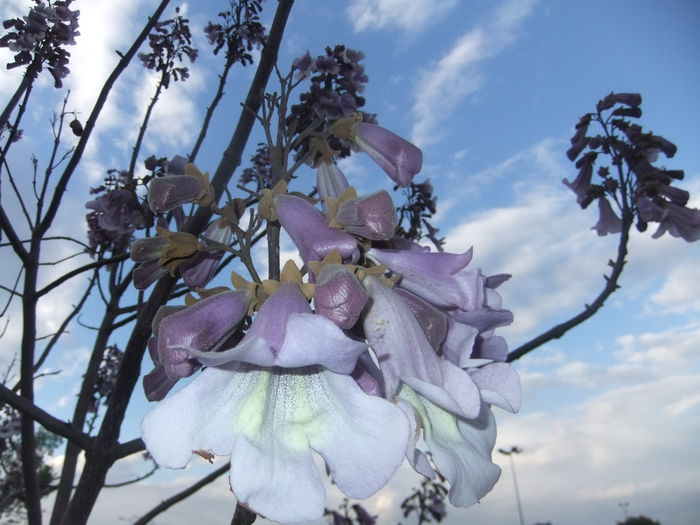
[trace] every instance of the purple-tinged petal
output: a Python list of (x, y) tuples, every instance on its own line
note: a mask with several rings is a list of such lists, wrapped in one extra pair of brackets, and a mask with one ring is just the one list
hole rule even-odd
[(158, 352), (162, 362), (165, 356), (181, 352), (185, 355), (194, 355), (193, 350), (205, 353), (216, 351), (235, 331), (239, 323), (246, 314), (249, 304), (250, 296), (247, 290), (235, 290), (237, 291), (222, 292), (203, 299), (191, 306), (181, 311), (165, 317), (160, 324), (158, 336)]
[(164, 256), (169, 244), (168, 240), (165, 238), (157, 235), (156, 237), (144, 238), (136, 240), (131, 247), (130, 257), (134, 262), (143, 263), (155, 259), (159, 259)]
[(610, 233), (620, 233), (622, 229), (622, 221), (616, 214), (612, 208), (610, 203), (606, 198), (602, 197), (598, 199), (599, 215), (599, 221), (590, 229), (595, 229), (599, 236), (604, 236)]
[(441, 348), (444, 358), (461, 368), (465, 367), (468, 360), (472, 358), (473, 350), (478, 333), (477, 329), (471, 326), (457, 322), (452, 318), (448, 316), (446, 336)]
[(473, 417), (478, 413), (480, 400), (477, 388), (466, 372), (436, 354), (412, 312), (399, 296), (377, 278), (368, 276), (363, 282), (372, 300), (372, 304), (364, 319), (364, 327), (365, 335), (379, 361), (385, 384), (387, 398), (392, 399), (398, 393), (402, 382), (451, 412), (466, 417)]
[(345, 176), (335, 163), (327, 163), (322, 161), (318, 166), (317, 175), (317, 186), (319, 194), (325, 207), (325, 200), (330, 197), (336, 199), (338, 199), (349, 186), (348, 182)]
[(136, 266), (133, 273), (133, 282), (136, 289), (143, 290), (148, 288), (151, 284), (167, 274), (169, 272), (159, 264), (158, 260), (151, 260), (142, 263)]
[(398, 224), (398, 220), (394, 206), (390, 196), (384, 189), (366, 196), (355, 198), (342, 202), (335, 217), (336, 221), (348, 232), (361, 237), (372, 240), (390, 240), (394, 235)]
[(355, 141), (358, 147), (372, 158), (387, 174), (397, 184), (402, 187), (409, 186), (414, 176), (422, 169), (422, 153), (419, 148), (388, 130), (377, 125), (363, 122), (357, 122), (353, 125), (355, 133)]
[(275, 366), (290, 368), (318, 365), (342, 374), (350, 374), (354, 369), (358, 356), (367, 350), (367, 344), (348, 338), (335, 324), (324, 317), (310, 313), (310, 307), (296, 284), (286, 282), (269, 298), (263, 304), (246, 335), (238, 345), (231, 349), (220, 352), (206, 352), (189, 350), (189, 353), (203, 363), (212, 366), (217, 366), (232, 361), (239, 361), (266, 367)]
[(145, 394), (148, 401), (161, 401), (177, 382), (177, 379), (169, 378), (166, 374), (163, 367), (159, 365), (143, 377), (143, 385)]
[(148, 200), (149, 208), (155, 213), (160, 213), (169, 211), (179, 206), (192, 202), (197, 199), (205, 188), (201, 180), (193, 176), (187, 175), (169, 175), (171, 176), (158, 177), (152, 180), (149, 185), (148, 194)]
[(401, 275), (400, 286), (416, 294), (434, 305), (447, 308), (458, 307), (464, 309), (471, 307), (477, 298), (473, 297), (473, 293), (478, 290), (474, 286), (479, 277), (469, 273), (462, 277), (457, 275), (470, 263), (472, 256), (472, 248), (462, 254), (457, 254), (411, 250), (378, 249), (372, 248), (366, 253), (369, 257)]
[(477, 338), (472, 356), (477, 359), (486, 359), (500, 362), (505, 361), (508, 355), (508, 347), (504, 338), (500, 336), (496, 336), (492, 335), (485, 338), (483, 335)]
[(480, 333), (495, 329), (496, 328), (510, 325), (513, 321), (513, 313), (507, 310), (495, 310), (482, 309), (468, 312), (457, 310), (450, 312), (454, 319), (461, 323), (469, 325), (477, 329)]
[(407, 443), (406, 456), (411, 466), (420, 474), (431, 479), (435, 479), (435, 473), (425, 453), (417, 447), (417, 442), (420, 434), (421, 426), (418, 422), (418, 415), (414, 406), (406, 400), (399, 397), (395, 400), (396, 404), (402, 411), (407, 418), (410, 426), (409, 439)]
[(393, 291), (399, 295), (414, 314), (430, 343), (435, 350), (439, 349), (445, 338), (447, 332), (448, 322), (448, 317), (443, 313), (416, 295), (397, 286)]
[[(207, 251), (200, 251), (180, 265), (184, 282), (190, 289), (205, 288), (214, 275), (224, 252), (220, 251), (211, 252)], [(210, 241), (223, 245), (230, 245), (233, 235), (231, 228), (222, 220), (217, 220), (210, 225), (204, 233), (202, 243), (206, 247), (214, 244)]]
[(520, 406), (522, 398), (521, 386), (519, 377), (511, 365), (504, 363), (492, 363), (468, 372), (478, 387), (484, 402), (494, 405), (511, 412), (517, 412)]
[(351, 375), (358, 385), (366, 394), (380, 397), (384, 396), (381, 386), (381, 373), (378, 368), (374, 363), (368, 350), (359, 356), (354, 370)]
[(316, 313), (329, 319), (343, 329), (348, 329), (354, 326), (367, 303), (368, 297), (367, 293), (352, 271), (342, 265), (330, 264), (323, 267), (317, 280), (314, 292), (314, 306)]
[(279, 195), (274, 200), (275, 211), (282, 226), (296, 244), (304, 263), (323, 260), (332, 250), (338, 250), (344, 262), (353, 262), (359, 255), (356, 238), (335, 228), (330, 228), (325, 217), (307, 201), (299, 197), (291, 195)]
[(450, 482), (449, 500), (454, 506), (466, 507), (476, 503), (492, 489), (500, 475), (500, 468), (491, 462), (491, 452), (495, 444), (496, 434), (495, 420), (488, 406), (482, 403), (478, 416), (472, 419), (458, 418), (409, 389), (403, 388), (400, 396), (413, 405), (420, 417), (424, 433), (424, 438), (437, 470)]

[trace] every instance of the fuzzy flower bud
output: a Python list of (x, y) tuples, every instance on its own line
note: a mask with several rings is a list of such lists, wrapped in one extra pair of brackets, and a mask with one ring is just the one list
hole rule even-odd
[(372, 240), (389, 240), (394, 236), (398, 221), (394, 206), (390, 196), (384, 189), (366, 196), (347, 200), (340, 204), (335, 220), (347, 231), (355, 235)]
[(344, 266), (337, 264), (331, 264), (323, 267), (318, 278), (314, 293), (314, 306), (317, 313), (329, 319), (342, 329), (348, 329), (355, 325), (368, 300), (368, 295), (354, 273)]

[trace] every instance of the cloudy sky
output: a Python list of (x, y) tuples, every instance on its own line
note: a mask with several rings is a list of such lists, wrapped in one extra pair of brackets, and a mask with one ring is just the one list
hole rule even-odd
[[(503, 331), (512, 348), (581, 310), (603, 288), (607, 260), (615, 255), (616, 238), (599, 238), (590, 228), (596, 221), (594, 210), (581, 211), (561, 179), (575, 177), (575, 168), (564, 156), (577, 119), (610, 91), (642, 93), (643, 126), (677, 143), (679, 153), (665, 165), (687, 171), (682, 186), (690, 191), (693, 205), (700, 208), (700, 33), (700, 4), (691, 0), (541, 1), (431, 0), (296, 1), (279, 58), (282, 71), (307, 50), (319, 55), (326, 45), (343, 44), (366, 52), (367, 108), (383, 125), (416, 142), (424, 152), (423, 178), (430, 178), (439, 197), (436, 221), (452, 252), (474, 247), (474, 263), (488, 274), (506, 272), (514, 276), (501, 290), (505, 305), (515, 312), (515, 324)], [(497, 411), (500, 447), (520, 446), (524, 452), (515, 458), (526, 524), (613, 524), (623, 516), (619, 503), (628, 503), (630, 515), (646, 514), (666, 525), (700, 523), (700, 449), (696, 446), (700, 420), (700, 249), (668, 235), (654, 240), (647, 234), (634, 234), (621, 287), (595, 319), (515, 363), (523, 382), (524, 406), (516, 416)], [(117, 58), (114, 49), (125, 49), (157, 2), (151, 0), (75, 0), (81, 11), (81, 36), (72, 51), (69, 106), (85, 116)], [(70, 188), (56, 233), (76, 231), (76, 217), (83, 217), (88, 185), (97, 183), (107, 169), (124, 167), (154, 80), (135, 62), (110, 98), (76, 183)], [(227, 3), (211, 1), (186, 4), (200, 56), (187, 83), (173, 85), (157, 108), (142, 155), (170, 156), (189, 152), (216, 81), (218, 58), (212, 57), (201, 30)], [(209, 465), (198, 464), (176, 476), (162, 471), (142, 484), (103, 491), (92, 521), (101, 524), (126, 523), (208, 472)], [(46, 369), (63, 371), (40, 382), (39, 404), (67, 419), (90, 339), (76, 325)], [(504, 472), (494, 491), (471, 509), (450, 509), (446, 523), (513, 524), (517, 519), (511, 469), (505, 456), (495, 455)], [(228, 523), (234, 504), (224, 477), (157, 520), (157, 524)], [(204, 172), (216, 168), (253, 69), (236, 71), (198, 163)], [(33, 97), (47, 102), (35, 105), (27, 120), (27, 136), (16, 148), (12, 166), (26, 171), (30, 153), (46, 161), (40, 132), (59, 102), (46, 77)], [(399, 521), (398, 503), (419, 480), (410, 469), (401, 469), (392, 483), (366, 503), (384, 525)], [(80, 294), (84, 282), (75, 282), (41, 304), (41, 333), (50, 333)], [(342, 166), (360, 192), (387, 183), (370, 164), (354, 158)], [(21, 325), (13, 309), (0, 352), (3, 369), (16, 349)], [(116, 464), (108, 479), (121, 482), (147, 469), (136, 456)], [(134, 438), (148, 404), (137, 394), (122, 438)], [(18, 82), (18, 71), (0, 71), (0, 97), (6, 100)], [(2, 19), (25, 11), (25, 0), (4, 0), (0, 5)], [(65, 266), (47, 267), (45, 282), (65, 271)], [(263, 20), (269, 24), (275, 2), (267, 0)], [(56, 246), (55, 259), (71, 252)], [(329, 505), (340, 501), (331, 488)]]

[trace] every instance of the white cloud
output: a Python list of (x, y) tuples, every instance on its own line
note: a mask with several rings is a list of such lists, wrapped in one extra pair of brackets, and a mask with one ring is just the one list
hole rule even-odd
[(458, 5), (457, 0), (442, 0), (438, 3), (431, 0), (353, 0), (346, 10), (346, 15), (356, 32), (383, 29), (387, 27), (396, 27), (406, 32), (417, 32), (436, 22)]
[(532, 13), (536, 0), (508, 2), (497, 8), (489, 21), (463, 34), (439, 61), (421, 73), (416, 85), (413, 109), (415, 121), (412, 131), (412, 141), (421, 146), (426, 146), (439, 140), (438, 125), (445, 116), (451, 115), (456, 106), (466, 97), (478, 90), (483, 83), (483, 73), (477, 68), (478, 64), (502, 51), (517, 39), (520, 25)]
[(674, 313), (686, 313), (692, 311), (700, 311), (700, 261), (697, 258), (689, 260), (683, 264), (674, 267), (669, 270), (663, 285), (657, 292), (651, 295), (650, 299), (654, 306), (659, 307), (662, 311)]

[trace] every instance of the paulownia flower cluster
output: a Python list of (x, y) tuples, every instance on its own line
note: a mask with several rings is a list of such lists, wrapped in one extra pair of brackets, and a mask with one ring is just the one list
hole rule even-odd
[[(324, 513), (325, 489), (313, 455), (320, 456), (333, 483), (349, 498), (366, 498), (385, 486), (404, 460), (426, 478), (445, 477), (450, 483), (449, 500), (457, 506), (473, 505), (493, 487), (501, 471), (490, 459), (497, 431), (491, 405), (515, 412), (520, 404), (520, 378), (506, 361), (507, 344), (494, 330), (512, 322), (512, 313), (502, 308), (497, 289), (510, 275), (488, 275), (471, 266), (472, 250), (461, 253), (436, 252), (396, 235), (398, 219), (390, 194), (383, 190), (360, 196), (337, 165), (330, 144), (343, 140), (370, 157), (398, 186), (407, 187), (422, 167), (422, 153), (416, 146), (355, 114), (336, 120), (310, 142), (310, 156), (314, 158), (320, 202), (288, 190), (288, 177), (259, 192), (257, 221), (281, 226), (293, 240), (303, 263), (302, 269), (288, 260), (278, 278), (261, 280), (252, 271), (250, 281), (233, 272), (230, 287), (205, 288), (235, 236), (241, 241), (240, 201), (217, 209), (207, 177), (191, 164), (150, 182), (148, 204), (155, 214), (173, 213), (187, 203), (211, 207), (218, 215), (202, 239), (159, 225), (157, 236), (136, 241), (131, 257), (140, 264), (135, 273), (136, 286), (145, 287), (166, 272), (180, 272), (198, 296), (189, 295), (184, 306), (163, 306), (154, 320), (149, 349), (155, 367), (143, 380), (148, 398), (159, 402), (144, 418), (141, 434), (152, 457), (163, 467), (184, 468), (196, 453), (202, 457), (231, 456), (230, 485), (239, 503), (274, 521), (291, 522), (319, 519)], [(179, 380), (196, 374), (187, 385), (170, 393)]]

